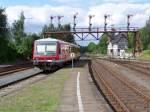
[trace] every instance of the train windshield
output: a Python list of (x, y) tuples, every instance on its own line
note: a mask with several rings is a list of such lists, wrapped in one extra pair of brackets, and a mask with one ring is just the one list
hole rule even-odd
[(56, 43), (49, 43), (43, 44), (45, 43), (40, 43), (36, 45), (36, 50), (37, 48), (36, 53), (38, 55), (42, 55), (49, 56), (56, 55)]

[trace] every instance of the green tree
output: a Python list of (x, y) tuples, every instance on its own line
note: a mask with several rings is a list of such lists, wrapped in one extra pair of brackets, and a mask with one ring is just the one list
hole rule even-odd
[[(54, 28), (54, 26), (50, 24), (49, 25), (45, 25), (42, 30), (42, 34), (46, 33), (44, 32), (56, 31), (54, 32), (61, 31), (71, 31), (71, 29), (70, 24), (68, 24), (62, 25), (59, 29), (58, 27)], [(46, 38), (49, 37), (62, 40), (68, 42), (75, 43), (74, 36), (71, 34), (52, 34), (49, 36), (45, 36)]]
[(104, 54), (108, 53), (107, 52), (107, 45), (108, 37), (105, 33), (101, 38), (99, 42), (97, 47), (99, 52), (99, 53)]
[(11, 28), (13, 38), (14, 38), (16, 44), (19, 45), (23, 39), (26, 35), (24, 31), (24, 21), (25, 19), (24, 14), (25, 13), (21, 12), (19, 19), (14, 21), (14, 23), (12, 25), (12, 30)]
[(91, 53), (95, 53), (97, 50), (96, 51), (97, 47), (97, 46), (94, 42), (90, 42), (88, 46), (87, 47), (87, 51)]
[[(0, 35), (2, 39), (2, 36), (5, 41), (7, 37), (6, 34), (7, 36), (7, 30), (8, 32), (7, 27), (7, 17), (5, 13), (5, 9), (1, 9), (0, 7)], [(4, 39), (4, 37), (5, 37), (5, 38)]]
[(24, 53), (22, 49), (24, 49), (25, 45), (24, 47), (23, 44), (26, 39), (25, 40), (26, 34), (24, 31), (24, 21), (25, 19), (24, 14), (25, 13), (21, 12), (19, 19), (14, 21), (13, 25), (12, 23), (11, 34), (12, 38), (11, 45), (12, 46), (14, 47), (17, 53), (16, 52), (16, 56), (20, 59), (23, 59), (24, 57)]
[(144, 50), (150, 50), (150, 46), (149, 48), (150, 44), (150, 17), (146, 22), (146, 24), (144, 28), (140, 29), (141, 38), (143, 49)]
[(7, 61), (9, 57), (8, 55), (9, 51), (8, 42), (8, 36), (7, 21), (7, 17), (5, 13), (5, 9), (0, 8), (0, 62)]
[(20, 46), (18, 46), (18, 50), (21, 55), (22, 53), (22, 58), (25, 59), (30, 60), (32, 57), (33, 45), (34, 41), (40, 38), (37, 34), (30, 34), (28, 35), (24, 38), (23, 39)]
[[(63, 35), (63, 37), (62, 37), (64, 41), (71, 42), (71, 43), (75, 43), (74, 37), (71, 33), (69, 34)], [(67, 24), (63, 26), (62, 29), (62, 30), (67, 31), (71, 31), (71, 26), (68, 24)]]
[(128, 33), (128, 48), (131, 49), (134, 47), (134, 34), (132, 33)]
[[(25, 13), (21, 12), (19, 19), (15, 21), (14, 22), (12, 25), (11, 31), (12, 33), (11, 32), (13, 39), (12, 39), (13, 41), (11, 43), (11, 47), (12, 45), (15, 49), (17, 53), (16, 54), (18, 55), (16, 55), (18, 59), (29, 59), (27, 60), (31, 59), (32, 55), (33, 44), (34, 40), (41, 38), (36, 34), (29, 34), (27, 35), (24, 30), (24, 21), (25, 19), (24, 14)], [(47, 30), (46, 27), (45, 29)]]

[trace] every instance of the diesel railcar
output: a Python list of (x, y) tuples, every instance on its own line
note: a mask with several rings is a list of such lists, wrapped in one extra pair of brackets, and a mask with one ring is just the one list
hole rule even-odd
[(71, 43), (65, 42), (61, 40), (50, 38), (46, 38), (42, 39), (39, 39), (34, 42), (33, 57), (33, 65), (38, 67), (39, 68), (43, 70), (52, 70), (56, 68), (57, 67), (61, 66), (65, 63), (71, 61), (72, 58), (70, 54), (73, 52), (75, 54), (73, 58), (75, 59), (79, 59), (80, 55), (80, 46), (76, 45)]

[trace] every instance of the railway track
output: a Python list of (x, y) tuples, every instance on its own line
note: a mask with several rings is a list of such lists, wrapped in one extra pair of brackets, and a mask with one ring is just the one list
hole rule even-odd
[(93, 76), (97, 84), (100, 88), (106, 97), (117, 112), (150, 112), (150, 96), (147, 95), (146, 92), (142, 91), (134, 85), (131, 84), (127, 79), (123, 78), (120, 74), (115, 72), (113, 69), (109, 68), (108, 68), (99, 60), (93, 60), (91, 65), (92, 73), (93, 71)]
[(33, 68), (33, 64), (32, 66), (29, 62), (28, 64), (24, 64), (20, 65), (11, 66), (0, 68), (0, 76), (2, 76), (13, 73), (25, 70), (32, 68)]
[[(0, 79), (0, 89), (8, 86), (9, 85), (17, 82), (28, 78), (36, 75), (42, 71), (36, 68), (34, 70), (30, 69), (33, 67), (29, 66), (26, 66), (28, 67), (24, 67), (11, 70), (1, 72)], [(10, 74), (13, 73), (15, 74)]]
[(30, 77), (26, 78), (25, 79), (20, 81), (14, 82), (8, 86), (5, 87), (0, 89), (0, 97), (3, 97), (18, 91), (24, 88), (26, 88), (26, 87), (36, 83), (40, 81), (45, 79), (45, 78), (49, 76), (49, 75), (44, 74), (40, 73), (37, 73), (37, 74)]
[(110, 59), (103, 59), (105, 60), (113, 62), (121, 65), (126, 67), (130, 69), (132, 69), (146, 75), (150, 76), (150, 63), (141, 62), (133, 61), (124, 60)]

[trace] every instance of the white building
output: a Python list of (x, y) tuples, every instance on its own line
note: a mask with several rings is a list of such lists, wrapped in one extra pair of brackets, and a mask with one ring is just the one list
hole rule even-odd
[(127, 38), (124, 34), (118, 33), (120, 34), (112, 34), (108, 39), (107, 54), (109, 57), (120, 58), (125, 58), (125, 49), (127, 49), (128, 42)]

